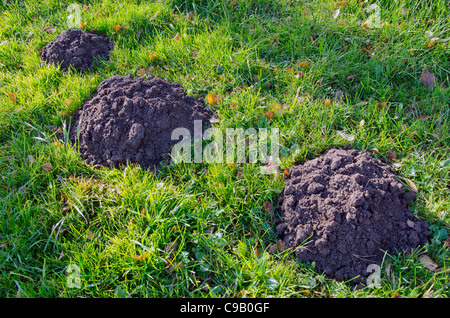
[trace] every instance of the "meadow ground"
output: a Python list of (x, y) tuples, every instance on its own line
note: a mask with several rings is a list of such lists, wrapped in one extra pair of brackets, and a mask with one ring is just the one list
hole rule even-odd
[[(70, 1), (5, 1), (0, 6), (0, 294), (4, 298), (23, 297), (265, 297), (449, 297), (450, 165), (449, 149), (450, 61), (450, 6), (448, 1), (291, 1), (287, 0), (185, 1), (79, 1), (80, 28), (106, 35), (116, 43), (109, 61), (98, 61), (90, 71), (82, 73), (71, 70), (66, 73), (41, 61), (40, 49), (67, 28)], [(371, 150), (375, 157), (384, 158), (395, 167), (409, 188), (417, 192), (417, 199), (411, 206), (415, 216), (431, 223), (432, 235), (424, 256), (403, 254), (387, 256), (381, 269), (380, 286), (356, 289), (311, 270), (313, 265), (296, 260), (292, 251), (278, 246), (271, 211), (284, 185), (284, 171), (295, 164), (300, 164), (329, 148), (347, 145), (360, 150)], [(198, 163), (169, 166), (155, 174), (132, 165), (119, 169), (95, 169), (85, 164), (67, 140), (57, 141), (56, 131), (95, 91), (100, 82), (114, 74), (140, 76), (149, 74), (180, 83), (194, 97), (216, 96), (205, 100), (216, 111), (219, 128), (280, 128), (281, 164), (277, 174), (260, 174), (261, 163), (214, 164)], [(373, 4), (379, 5), (370, 12), (366, 9)], [(341, 102), (335, 96), (346, 96)]]

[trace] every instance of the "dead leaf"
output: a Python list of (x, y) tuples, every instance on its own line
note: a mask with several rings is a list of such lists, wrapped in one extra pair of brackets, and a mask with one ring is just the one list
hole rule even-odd
[(340, 13), (340, 9), (336, 9), (338, 10), (333, 11), (332, 16), (335, 20), (339, 15)]
[(429, 26), (435, 23), (435, 19), (431, 19), (427, 21), (427, 25)]
[(50, 171), (54, 169), (52, 165), (51, 164), (47, 162), (48, 163), (44, 163), (42, 166), (42, 169), (45, 171)]
[(150, 61), (154, 61), (154, 60), (158, 59), (158, 54), (156, 53), (150, 53), (149, 51), (149, 57)]
[(308, 290), (300, 290), (300, 292), (304, 293), (308, 296), (310, 296), (311, 292)]
[(269, 156), (269, 157), (267, 160), (267, 164), (259, 167), (262, 174), (272, 174), (276, 176), (274, 177), (278, 177), (279, 164), (278, 159), (274, 159), (273, 156)]
[(431, 271), (435, 271), (438, 267), (438, 265), (427, 255), (425, 254), (420, 256), (419, 261), (423, 264), (425, 268)]
[(372, 50), (362, 47), (361, 48), (366, 55), (370, 57), (374, 56), (375, 54)]
[(164, 249), (164, 252), (169, 253), (169, 254), (175, 252), (177, 249), (178, 245), (177, 241), (173, 241), (172, 243), (168, 244), (167, 245)]
[(205, 234), (211, 234), (215, 232), (216, 228), (216, 227), (214, 224), (212, 227), (208, 228), (205, 232)]
[(90, 230), (88, 229), (86, 232), (86, 239), (89, 240), (90, 240), (94, 237), (94, 233)]
[(0, 248), (7, 248), (8, 246), (8, 241), (4, 241), (0, 243)]
[(144, 68), (140, 68), (138, 71), (141, 76), (145, 76), (146, 74), (146, 70)]
[(420, 192), (419, 191), (416, 185), (410, 180), (406, 178), (405, 177), (405, 181), (410, 189), (412, 191), (416, 193)]
[(303, 68), (310, 66), (310, 62), (308, 61), (303, 61), (299, 63), (299, 66)]
[(444, 247), (449, 248), (450, 248), (450, 236), (446, 236), (448, 237), (446, 239), (442, 241), (444, 243)]
[(363, 128), (365, 124), (365, 120), (363, 118), (359, 123), (359, 127), (362, 128)]
[(406, 222), (407, 226), (411, 228), (414, 228), (415, 222), (411, 220), (408, 219)]
[(31, 164), (32, 163), (36, 162), (35, 158), (31, 155), (27, 155), (28, 160)]
[(336, 92), (335, 97), (334, 99), (336, 103), (341, 103), (345, 98), (344, 92), (340, 89), (337, 89)]
[(423, 113), (419, 114), (419, 119), (424, 121), (429, 119), (430, 117), (427, 115)]
[(356, 75), (350, 75), (346, 77), (347, 80), (351, 80), (356, 78), (358, 76)]
[(429, 48), (433, 46), (436, 41), (440, 39), (441, 38), (435, 37), (431, 39), (428, 41), (428, 42), (426, 47)]
[(168, 266), (168, 269), (167, 269), (169, 273), (171, 273), (175, 270), (178, 269), (182, 269), (185, 265), (183, 263), (173, 262)]
[(326, 98), (324, 102), (324, 105), (327, 106), (331, 105), (331, 100), (328, 98)]
[(378, 102), (377, 105), (377, 107), (379, 110), (384, 109), (387, 107), (387, 102)]
[(391, 278), (391, 265), (389, 262), (386, 267), (386, 276), (389, 281)]
[(276, 243), (276, 244), (278, 251), (283, 252), (286, 248), (286, 243), (282, 240), (278, 240)]
[(221, 121), (220, 120), (218, 117), (214, 116), (210, 119), (210, 123), (213, 124), (217, 124)]
[(136, 34), (136, 38), (139, 39), (143, 31), (142, 29), (139, 29)]
[(273, 111), (267, 111), (266, 113), (265, 111), (265, 115), (268, 119), (272, 119), (274, 115)]
[(16, 98), (14, 93), (8, 93), (8, 96), (11, 102), (15, 103), (16, 102)]
[(175, 241), (169, 244), (165, 247), (164, 251), (169, 254), (169, 256), (168, 261), (172, 261), (174, 259), (176, 250), (177, 250), (178, 246), (178, 245), (177, 241)]
[(274, 107), (273, 105), (273, 110), (276, 111), (280, 110), (284, 107), (280, 104), (278, 103), (275, 103)]
[(275, 244), (271, 244), (269, 247), (269, 253), (272, 254), (276, 254), (277, 250), (277, 248)]
[(56, 30), (56, 29), (50, 26), (46, 26), (44, 29), (47, 33), (51, 34), (55, 32)]
[(418, 298), (428, 298), (432, 297), (434, 284), (432, 284), (424, 293), (420, 294)]
[(179, 41), (179, 33), (178, 33), (174, 36), (173, 40), (175, 41)]
[(71, 211), (71, 205), (69, 204), (70, 205), (66, 205), (62, 208), (62, 212), (65, 213), (69, 211), (70, 209)]
[(370, 152), (375, 153), (379, 155), (381, 154), (379, 150), (377, 148), (374, 148), (370, 149)]
[(307, 8), (301, 11), (302, 16), (307, 16), (309, 12), (309, 9)]
[(397, 159), (397, 155), (395, 151), (389, 151), (387, 156), (389, 159), (393, 159), (393, 160)]
[(236, 296), (241, 296), (245, 297), (246, 295), (250, 295), (251, 293), (252, 292), (245, 290), (243, 290), (241, 291), (237, 293), (236, 292)]
[(347, 4), (349, 2), (347, 1), (340, 1), (342, 2), (337, 2), (336, 5), (339, 6), (343, 6)]
[(116, 32), (122, 29), (124, 27), (122, 25), (116, 24), (117, 25), (113, 26), (113, 31)]
[(146, 252), (144, 252), (144, 253), (138, 256), (133, 257), (134, 260), (141, 261), (146, 260), (144, 259), (148, 258), (149, 254)]
[(298, 79), (299, 77), (304, 75), (304, 72), (302, 71), (295, 71), (294, 73), (294, 77)]
[(271, 218), (271, 220), (274, 216), (274, 208), (272, 203), (268, 200), (269, 201), (264, 202), (263, 207), (266, 213), (268, 213)]
[(435, 85), (436, 87), (436, 81), (434, 75), (427, 69), (421, 74), (420, 78), (420, 82), (426, 87), (431, 90), (432, 90)]
[(206, 97), (206, 99), (208, 103), (208, 104), (213, 105), (214, 105), (216, 101), (214, 93), (209, 93)]

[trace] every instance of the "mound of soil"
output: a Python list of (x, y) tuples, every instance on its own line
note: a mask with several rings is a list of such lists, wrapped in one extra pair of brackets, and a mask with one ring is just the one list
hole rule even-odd
[(186, 94), (181, 86), (177, 83), (170, 83), (158, 78), (133, 78), (129, 75), (125, 77), (116, 75), (103, 81), (92, 98), (86, 101), (81, 109), (76, 112), (70, 131), (70, 140), (77, 145), (84, 161), (89, 164), (111, 167), (117, 167), (128, 162), (139, 164), (145, 169), (157, 170), (160, 162), (167, 157), (171, 147), (181, 140), (171, 140), (172, 132), (175, 128), (186, 128), (194, 137), (194, 120), (202, 120), (202, 126), (208, 125), (212, 114), (202, 101)]
[(48, 64), (60, 65), (61, 69), (67, 71), (71, 66), (80, 71), (85, 71), (91, 68), (96, 59), (108, 60), (110, 53), (114, 46), (114, 43), (110, 41), (106, 36), (88, 32), (78, 29), (69, 29), (64, 31), (53, 40), (44, 46), (42, 50), (41, 58)]
[(276, 232), (288, 247), (297, 247), (296, 256), (303, 261), (315, 262), (315, 270), (326, 274), (340, 281), (346, 281), (359, 276), (350, 282), (354, 284), (363, 283), (372, 272), (367, 272), (370, 263), (380, 266), (385, 252), (392, 255), (405, 250), (410, 250), (424, 245), (431, 233), (427, 222), (418, 220), (407, 206), (408, 202), (415, 199), (414, 193), (405, 191), (402, 184), (398, 181), (390, 167), (368, 153), (347, 149), (330, 149), (323, 155), (291, 168), (278, 206), (280, 218), (277, 222)]

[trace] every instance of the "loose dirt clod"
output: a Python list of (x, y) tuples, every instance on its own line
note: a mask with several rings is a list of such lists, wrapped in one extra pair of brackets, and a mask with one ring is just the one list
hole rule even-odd
[(428, 222), (418, 220), (407, 206), (407, 201), (414, 200), (414, 193), (405, 191), (402, 184), (397, 180), (389, 166), (374, 158), (369, 153), (346, 149), (331, 149), (323, 155), (291, 168), (278, 207), (280, 218), (277, 222), (276, 232), (291, 249), (297, 247), (296, 256), (303, 261), (315, 262), (315, 270), (326, 274), (340, 281), (352, 280), (352, 284), (364, 283), (373, 270), (368, 271), (368, 266), (372, 264), (380, 266), (386, 251), (390, 254), (412, 249), (422, 246), (426, 243), (430, 234)]
[(186, 94), (181, 86), (177, 83), (170, 83), (158, 78), (134, 78), (129, 75), (125, 77), (116, 75), (103, 81), (99, 86), (97, 91), (91, 99), (85, 102), (82, 108), (76, 112), (70, 130), (70, 140), (77, 145), (84, 161), (89, 164), (111, 167), (118, 167), (122, 164), (135, 163), (152, 170), (157, 170), (161, 161), (167, 157), (171, 147), (181, 140), (171, 140), (173, 130), (177, 128), (186, 128), (194, 137), (194, 120), (201, 120), (203, 125), (208, 124), (212, 114), (211, 110), (204, 106), (203, 101)]
[(91, 68), (96, 59), (108, 60), (110, 53), (114, 46), (114, 43), (108, 40), (106, 36), (88, 32), (78, 29), (69, 29), (64, 31), (53, 40), (44, 46), (42, 50), (41, 58), (48, 64), (60, 65), (61, 69), (67, 71), (71, 66), (80, 71), (85, 71)]

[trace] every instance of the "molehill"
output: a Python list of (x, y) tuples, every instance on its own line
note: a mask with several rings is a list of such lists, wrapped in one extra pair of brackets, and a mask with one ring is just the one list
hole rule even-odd
[(79, 149), (81, 155), (85, 162), (92, 165), (100, 165), (108, 167), (117, 167), (127, 163), (135, 163), (152, 170), (158, 170), (160, 161), (168, 157), (171, 147), (181, 140), (172, 140), (172, 131), (177, 128), (186, 128), (194, 137), (194, 120), (202, 120), (204, 130), (212, 116), (212, 111), (205, 106), (203, 101), (185, 93), (183, 88), (177, 83), (170, 83), (162, 79), (151, 76), (147, 79), (143, 77), (134, 78), (130, 75), (125, 77), (116, 75), (103, 81), (92, 98), (86, 101), (81, 109), (76, 112), (70, 130), (70, 139)]
[(64, 31), (53, 40), (45, 45), (42, 49), (41, 58), (48, 64), (59, 65), (62, 70), (67, 71), (71, 66), (80, 71), (85, 71), (91, 68), (96, 59), (107, 60), (109, 59), (110, 51), (114, 48), (114, 43), (107, 38), (106, 36), (88, 32), (78, 29), (69, 29)]
[(408, 202), (414, 200), (414, 192), (406, 191), (390, 167), (366, 152), (348, 149), (336, 149), (332, 148), (323, 154), (300, 165), (294, 166), (290, 169), (284, 190), (280, 196), (278, 210), (280, 217), (277, 221), (276, 231), (280, 238), (291, 248), (298, 248), (295, 255), (302, 261), (314, 262), (316, 270), (340, 281), (351, 280), (351, 284), (365, 283), (372, 270), (368, 271), (369, 265), (374, 264), (380, 266), (385, 253), (393, 254), (423, 246), (427, 241), (430, 234), (429, 225), (426, 221), (419, 221), (408, 207)]

